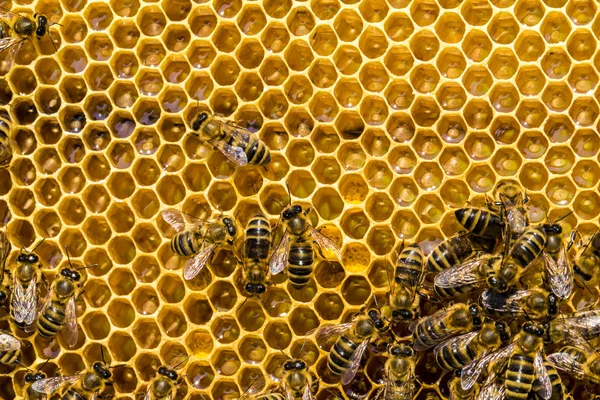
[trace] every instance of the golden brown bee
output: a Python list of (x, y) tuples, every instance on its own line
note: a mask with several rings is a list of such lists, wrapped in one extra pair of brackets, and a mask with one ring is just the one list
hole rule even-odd
[(527, 211), (524, 206), (529, 200), (528, 195), (523, 195), (523, 191), (520, 185), (516, 181), (508, 180), (498, 184), (495, 191), (495, 195), (498, 200), (492, 205), (500, 208), (500, 218), (505, 221), (504, 243), (512, 246), (515, 240), (521, 236), (529, 226), (529, 220)]
[(266, 291), (268, 268), (267, 261), (271, 245), (271, 230), (269, 222), (263, 214), (257, 214), (248, 222), (244, 250), (244, 289), (247, 295), (251, 296), (256, 295), (260, 295)]
[(35, 392), (49, 396), (63, 388), (67, 388), (60, 399), (65, 400), (91, 400), (98, 399), (98, 394), (103, 392), (106, 386), (112, 384), (112, 374), (104, 362), (95, 362), (86, 370), (81, 373), (70, 376), (47, 378), (33, 382), (31, 389)]
[(573, 342), (575, 339), (578, 343), (583, 344), (600, 337), (600, 310), (588, 310), (586, 311), (580, 311), (560, 316), (549, 321), (547, 331), (547, 341), (554, 343), (563, 343), (569, 341)]
[(483, 292), (481, 296), (481, 303), (489, 314), (500, 316), (507, 315), (524, 314), (533, 319), (540, 319), (550, 317), (555, 317), (559, 311), (559, 299), (552, 293), (540, 288), (534, 288), (525, 290), (512, 290), (505, 293), (501, 293), (488, 289)]
[(11, 365), (16, 363), (20, 363), (21, 355), (22, 354), (21, 349), (22, 344), (20, 340), (14, 337), (11, 333), (0, 330), (0, 363), (7, 365)]
[(501, 257), (489, 255), (485, 255), (474, 257), (462, 263), (441, 272), (434, 277), (434, 290), (435, 294), (444, 299), (452, 298), (472, 291), (478, 288), (485, 282), (488, 275), (492, 271), (502, 262)]
[(460, 378), (461, 374), (461, 370), (455, 370), (454, 372), (455, 376), (449, 381), (448, 386), (450, 394), (449, 400), (474, 400), (479, 398), (480, 389), (480, 385), (476, 383), (471, 389), (465, 390), (462, 387)]
[(11, 162), (14, 150), (10, 142), (10, 135), (12, 124), (8, 116), (0, 115), (0, 170), (4, 169), (9, 167)]
[(269, 163), (271, 159), (270, 152), (264, 143), (250, 131), (222, 118), (203, 111), (200, 111), (190, 116), (189, 124), (191, 129), (196, 136), (210, 144), (217, 150), (221, 152), (226, 158), (238, 166), (253, 165), (263, 166)]
[(567, 253), (574, 241), (574, 231), (571, 237), (570, 243), (566, 247), (563, 241), (563, 228), (557, 223), (571, 214), (569, 213), (552, 223), (543, 224), (542, 227), (546, 235), (546, 241), (544, 249), (542, 253), (548, 285), (551, 291), (558, 297), (564, 299), (569, 298), (573, 290), (574, 278), (574, 274), (573, 267), (567, 258)]
[(496, 239), (501, 237), (504, 229), (504, 223), (499, 215), (488, 210), (470, 207), (456, 210), (455, 215), (459, 223), (466, 229), (473, 234), (482, 237)]
[(201, 220), (173, 209), (167, 209), (162, 212), (163, 219), (178, 232), (171, 240), (171, 250), (176, 254), (183, 257), (190, 257), (184, 268), (184, 280), (190, 280), (197, 276), (206, 265), (208, 261), (214, 253), (218, 246), (225, 244), (233, 245), (235, 237), (237, 236), (237, 228), (233, 219), (228, 217), (219, 217), (217, 221), (213, 222)]
[(162, 365), (158, 370), (156, 375), (150, 382), (143, 398), (143, 400), (171, 400), (175, 398), (177, 390), (177, 386), (181, 383), (182, 379), (180, 375), (173, 369), (170, 369)]
[(40, 14), (34, 14), (33, 18), (29, 16), (19, 14), (3, 9), (0, 12), (0, 52), (9, 52), (5, 59), (9, 64), (9, 68), (11, 67), (17, 54), (26, 40), (31, 40), (35, 38), (41, 40), (44, 36), (49, 35), (49, 29), (50, 25), (47, 16)]
[(416, 363), (416, 353), (411, 347), (405, 344), (395, 344), (388, 347), (388, 352), (389, 356), (386, 362), (385, 369), (385, 385), (375, 399), (378, 399), (383, 395), (383, 400), (413, 400), (416, 386), (415, 383), (416, 377), (415, 373)]
[(407, 320), (412, 320), (419, 317), (419, 306), (420, 298), (417, 292), (423, 280), (424, 272), (423, 254), (417, 243), (404, 247), (399, 256), (396, 265), (394, 277), (389, 296), (392, 310), (392, 317), (394, 321)]
[(574, 259), (574, 263), (573, 268), (574, 272), (585, 285), (596, 285), (600, 280), (600, 235), (598, 231), (596, 231), (587, 244), (579, 249)]

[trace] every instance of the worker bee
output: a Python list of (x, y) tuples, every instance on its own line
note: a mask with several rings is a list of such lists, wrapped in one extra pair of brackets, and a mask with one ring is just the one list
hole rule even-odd
[(28, 369), (28, 373), (24, 377), (24, 384), (22, 389), (24, 396), (25, 400), (47, 400), (47, 396), (45, 394), (34, 391), (32, 387), (33, 383), (43, 380), (47, 378), (47, 376), (42, 370), (47, 363), (51, 359), (47, 359), (35, 372)]
[(7, 116), (0, 114), (0, 170), (8, 168), (11, 162), (14, 150), (10, 142), (10, 135), (12, 124), (10, 120)]
[(499, 215), (488, 210), (470, 207), (466, 208), (462, 208), (455, 211), (455, 215), (459, 223), (466, 229), (473, 234), (482, 237), (496, 239), (502, 237), (504, 227), (504, 223)]
[(600, 337), (600, 310), (588, 310), (586, 311), (580, 311), (569, 314), (563, 315), (548, 322), (547, 331), (547, 341), (553, 343), (562, 343), (566, 341), (578, 340), (578, 343), (585, 344), (586, 342)]
[(373, 308), (368, 310), (366, 313), (362, 312), (355, 316), (352, 322), (336, 325), (322, 327), (317, 330), (316, 338), (319, 343), (331, 343), (334, 339), (335, 341), (328, 355), (328, 364), (329, 369), (334, 376), (341, 376), (343, 385), (347, 385), (352, 381), (356, 374), (360, 365), (362, 357), (368, 346), (371, 340), (375, 337), (377, 333), (381, 334), (389, 331), (389, 326), (378, 310)]
[(552, 382), (545, 366), (544, 359), (542, 354), (545, 331), (541, 325), (528, 320), (523, 325), (520, 332), (510, 344), (499, 350), (474, 360), (463, 368), (461, 379), (461, 385), (464, 390), (469, 390), (475, 383), (484, 369), (488, 368), (488, 383), (493, 382), (497, 376), (502, 376), (504, 380), (505, 398), (526, 400), (534, 385), (534, 380), (539, 380), (536, 384), (537, 394), (544, 399), (549, 399), (552, 394)]
[[(565, 389), (562, 383), (561, 378), (557, 370), (553, 364), (544, 356), (544, 366), (547, 372), (552, 388), (552, 392), (550, 400), (561, 400), (566, 399)], [(533, 382), (532, 390), (541, 398), (544, 393), (544, 386), (538, 377)]]
[(502, 261), (500, 257), (489, 255), (484, 255), (479, 257), (475, 257), (463, 263), (443, 271), (436, 275), (434, 279), (434, 292), (440, 297), (445, 299), (454, 297), (473, 291), (485, 282), (489, 273), (495, 269)]
[(573, 268), (568, 259), (567, 253), (574, 241), (575, 231), (571, 237), (571, 239), (567, 247), (563, 242), (563, 228), (557, 223), (571, 214), (571, 212), (552, 223), (541, 225), (546, 235), (546, 241), (544, 249), (542, 253), (549, 288), (554, 294), (560, 298), (566, 299), (571, 295), (573, 288)]
[(504, 293), (500, 293), (493, 290), (487, 289), (481, 294), (481, 304), (490, 314), (503, 315), (526, 314), (529, 318), (538, 319), (557, 316), (559, 309), (559, 299), (552, 293), (540, 288), (534, 288), (525, 290), (513, 290)]
[(477, 251), (490, 251), (495, 246), (495, 241), (490, 243), (482, 243), (480, 237), (478, 241), (473, 235), (462, 233), (442, 242), (434, 248), (428, 258), (427, 266), (430, 272), (440, 272), (459, 264), (463, 262), (473, 255)]
[(501, 292), (505, 292), (515, 285), (520, 278), (527, 267), (530, 266), (542, 251), (546, 243), (546, 235), (544, 227), (534, 227), (525, 231), (522, 236), (517, 239), (514, 244), (505, 255), (499, 267), (494, 269), (489, 272), (487, 280), (488, 285), (494, 290)]
[(474, 359), (488, 353), (493, 352), (509, 342), (511, 338), (510, 329), (506, 323), (502, 321), (491, 321), (483, 324), (479, 331), (471, 332), (453, 338), (441, 343), (435, 347), (434, 352), (435, 357), (440, 367), (446, 370), (456, 370), (462, 368)]
[(250, 296), (263, 294), (266, 290), (266, 282), (268, 270), (267, 261), (269, 255), (271, 244), (271, 230), (269, 222), (263, 214), (257, 214), (249, 221), (247, 226), (244, 253), (244, 290)]
[(176, 372), (177, 368), (190, 358), (188, 356), (172, 368), (165, 366), (159, 367), (155, 376), (149, 383), (143, 398), (142, 400), (171, 400), (175, 399), (178, 385), (182, 382), (183, 378)]
[(31, 386), (31, 390), (37, 393), (47, 395), (51, 395), (63, 388), (67, 388), (60, 399), (65, 400), (93, 400), (102, 398), (99, 394), (103, 392), (106, 386), (112, 385), (112, 374), (109, 368), (103, 360), (102, 362), (95, 362), (86, 370), (76, 375), (53, 377), (35, 381)]
[(595, 285), (600, 279), (600, 235), (598, 231), (596, 231), (585, 246), (579, 249), (574, 259), (573, 271), (585, 285)]
[(172, 239), (170, 244), (172, 252), (183, 257), (190, 257), (185, 266), (183, 275), (185, 280), (191, 280), (200, 273), (219, 245), (226, 244), (233, 245), (237, 232), (236, 224), (232, 218), (220, 216), (216, 222), (209, 222), (201, 220), (187, 214), (181, 213), (173, 209), (167, 209), (162, 212), (163, 219), (178, 232)]
[(577, 379), (582, 379), (586, 378), (595, 383), (600, 383), (600, 356), (591, 346), (577, 347), (570, 345), (564, 347), (557, 352), (549, 355), (548, 359), (556, 368), (572, 375)]
[(15, 364), (20, 362), (22, 352), (21, 351), (22, 344), (20, 340), (16, 338), (11, 334), (7, 332), (0, 330), (0, 363), (7, 365)]
[(378, 399), (383, 394), (383, 400), (410, 400), (414, 398), (415, 390), (415, 383), (416, 353), (411, 347), (405, 344), (393, 344), (388, 346), (388, 352), (389, 356), (385, 365), (385, 385), (375, 399)]
[(61, 332), (67, 344), (72, 348), (77, 344), (78, 338), (78, 332), (76, 312), (76, 302), (80, 293), (80, 289), (83, 285), (80, 281), (82, 277), (80, 273), (72, 267), (67, 249), (65, 248), (69, 262), (70, 268), (62, 268), (53, 282), (43, 303), (37, 322), (37, 331), (40, 336), (46, 338), (52, 338)]
[(2, 270), (0, 274), (0, 303), (3, 303), (9, 296), (8, 290), (8, 285), (5, 284), (5, 280), (8, 275), (6, 272), (6, 261), (11, 251), (12, 247), (4, 231), (0, 231), (0, 266)]
[[(18, 14), (1, 8), (0, 13), (0, 52), (7, 52), (6, 60), (10, 68), (25, 41), (34, 39), (34, 37), (40, 40), (47, 35), (50, 36), (49, 29), (51, 25), (49, 22), (48, 17), (42, 14), (34, 14), (33, 18), (29, 16)], [(55, 44), (51, 37), (52, 44)]]
[(284, 226), (284, 233), (279, 243), (273, 252), (269, 262), (269, 267), (271, 274), (276, 275), (283, 271), (287, 265), (288, 269), (288, 277), (293, 286), (297, 288), (301, 288), (308, 284), (313, 270), (314, 262), (314, 248), (313, 241), (317, 244), (317, 248), (323, 258), (322, 249), (335, 253), (338, 259), (341, 259), (340, 247), (331, 239), (322, 234), (316, 229), (311, 226), (306, 217), (312, 209), (310, 208), (303, 210), (302, 205), (295, 205), (291, 205), (283, 210), (281, 216)]
[(420, 297), (416, 294), (424, 276), (424, 270), (423, 255), (419, 245), (415, 243), (403, 248), (396, 263), (394, 279), (390, 291), (390, 305), (392, 309), (392, 317), (395, 321), (416, 319), (419, 315), (419, 307)]
[(454, 371), (454, 376), (448, 383), (448, 388), (450, 393), (449, 400), (473, 400), (482, 398), (479, 396), (480, 388), (479, 384), (475, 383), (473, 387), (468, 390), (463, 390), (460, 378), (461, 374), (461, 370), (459, 369)]
[[(303, 360), (297, 358), (286, 361), (283, 366), (284, 372), (282, 383), (283, 391), (286, 397), (281, 397), (281, 400), (285, 399), (290, 400), (294, 399), (311, 400), (313, 399), (312, 391), (313, 379), (309, 372), (307, 365)], [(278, 398), (269, 398), (265, 397), (264, 400), (274, 400)], [(260, 397), (261, 400), (264, 398)], [(272, 396), (276, 394), (271, 394)]]
[(440, 310), (433, 314), (417, 321), (412, 330), (414, 343), (413, 348), (418, 351), (426, 350), (454, 336), (469, 332), (480, 327), (483, 323), (480, 306), (473, 304), (468, 304), (458, 303), (444, 309)]
[(522, 188), (517, 182), (509, 180), (510, 181), (504, 181), (497, 185), (496, 190), (496, 195), (499, 200), (492, 205), (500, 208), (500, 218), (505, 222), (504, 243), (511, 246), (517, 238), (521, 236), (529, 226), (529, 220), (527, 211), (524, 206), (529, 200), (528, 196), (523, 194)]
[(16, 264), (13, 268), (12, 292), (10, 313), (12, 322), (20, 329), (28, 331), (32, 330), (38, 310), (38, 302), (39, 290), (38, 286), (44, 278), (39, 261), (39, 257), (35, 253), (36, 249), (44, 242), (43, 238), (32, 251), (28, 251), (23, 247), (16, 260)]
[(239, 166), (252, 165), (264, 166), (271, 161), (271, 156), (269, 150), (265, 144), (250, 131), (222, 118), (215, 115), (210, 115), (206, 112), (202, 111), (192, 114), (189, 123), (191, 129), (194, 135), (213, 146), (215, 150), (219, 151), (230, 161)]

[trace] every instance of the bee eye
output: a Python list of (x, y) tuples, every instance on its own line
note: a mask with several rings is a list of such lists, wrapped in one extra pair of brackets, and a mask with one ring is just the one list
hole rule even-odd
[(294, 369), (294, 365), (293, 363), (288, 361), (284, 365), (284, 369), (287, 371)]
[(260, 284), (256, 286), (256, 292), (260, 294), (264, 293), (266, 291), (266, 287), (264, 285)]
[(254, 290), (254, 285), (255, 284), (250, 283), (246, 284), (245, 288), (247, 292), (253, 292)]

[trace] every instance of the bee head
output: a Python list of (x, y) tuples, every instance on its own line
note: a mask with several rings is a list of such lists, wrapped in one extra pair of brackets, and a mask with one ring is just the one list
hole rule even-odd
[(95, 362), (93, 365), (93, 369), (102, 379), (107, 380), (111, 378), (112, 377), (112, 373), (106, 368), (102, 362)]
[(555, 223), (553, 224), (547, 224), (543, 225), (543, 228), (546, 234), (553, 234), (557, 235), (562, 234), (562, 227), (559, 225)]
[(174, 381), (177, 381), (179, 377), (178, 373), (176, 371), (169, 369), (165, 366), (161, 366), (158, 370), (158, 373)]
[(35, 373), (28, 373), (25, 377), (25, 382), (28, 383), (35, 382), (46, 378), (46, 374), (42, 372), (37, 372)]
[(508, 285), (504, 282), (500, 280), (496, 277), (495, 276), (491, 276), (487, 278), (487, 283), (489, 287), (498, 292), (506, 292), (508, 289)]
[(411, 320), (418, 317), (418, 313), (405, 309), (397, 309), (392, 311), (392, 318), (396, 321), (402, 320), (406, 321), (407, 320)]
[(38, 19), (37, 20), (36, 36), (39, 38), (43, 37), (48, 31), (48, 19), (46, 16), (39, 14), (34, 14), (34, 18)]
[(558, 299), (554, 294), (550, 293), (548, 297), (548, 312), (550, 316), (554, 316), (558, 314)]
[(20, 253), (17, 257), (17, 261), (23, 263), (29, 263), (34, 264), (32, 263), (37, 263), (39, 260), (38, 256), (33, 253)]
[(498, 321), (494, 323), (500, 337), (502, 343), (508, 342), (511, 338), (510, 333), (510, 329), (508, 325), (504, 322), (502, 321)]
[(454, 371), (454, 376), (458, 378), (460, 378), (462, 375), (462, 370), (460, 369), (458, 369)]
[(222, 221), (225, 226), (228, 233), (231, 237), (235, 237), (237, 234), (237, 229), (232, 219), (228, 217), (223, 217)]
[(526, 333), (536, 336), (541, 337), (543, 337), (545, 333), (545, 329), (541, 326), (534, 323), (530, 321), (528, 321), (523, 324), (523, 326), (522, 330)]
[(194, 131), (199, 131), (202, 125), (206, 120), (208, 117), (208, 113), (203, 111), (201, 112), (200, 112), (192, 119), (191, 124), (191, 129)]
[(248, 293), (255, 294), (260, 294), (265, 293), (266, 289), (265, 285), (261, 284), (258, 284), (248, 283), (245, 285), (245, 289)]
[(472, 317), (473, 323), (475, 327), (481, 326), (483, 322), (482, 320), (480, 307), (476, 304), (471, 304), (469, 307), (469, 311)]
[(60, 270), (60, 275), (68, 278), (75, 281), (79, 281), (81, 278), (81, 277), (80, 273), (74, 270), (68, 268), (64, 268)]
[(288, 371), (295, 370), (302, 370), (306, 368), (306, 364), (304, 361), (300, 360), (291, 360), (284, 363), (284, 370)]
[(3, 290), (0, 290), (0, 302), (4, 302), (8, 297), (7, 293)]
[(388, 351), (391, 356), (398, 357), (403, 357), (408, 358), (414, 356), (415, 352), (412, 348), (408, 346), (403, 344), (404, 345), (394, 345), (390, 347)]
[(282, 214), (282, 219), (285, 220), (289, 220), (293, 218), (299, 214), (302, 213), (302, 206), (298, 205), (292, 205), (284, 210)]
[(367, 313), (373, 324), (377, 330), (381, 331), (386, 330), (386, 323), (377, 309), (370, 309)]

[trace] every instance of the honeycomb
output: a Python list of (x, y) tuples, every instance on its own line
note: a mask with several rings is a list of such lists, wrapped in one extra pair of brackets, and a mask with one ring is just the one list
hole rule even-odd
[[(68, 247), (74, 265), (87, 265), (85, 293), (78, 303), (79, 342), (74, 349), (25, 334), (23, 363), (34, 368), (49, 358), (46, 373), (74, 374), (100, 358), (99, 343), (109, 361), (127, 366), (115, 369), (113, 391), (117, 399), (135, 399), (160, 366), (189, 354), (177, 399), (233, 399), (261, 392), (281, 381), (282, 363), (304, 345), (303, 356), (316, 376), (325, 376), (326, 355), (306, 333), (322, 324), (345, 321), (376, 293), (382, 302), (388, 289), (387, 274), (394, 262), (389, 252), (403, 240), (420, 242), (426, 252), (460, 228), (449, 210), (484, 199), (501, 179), (518, 179), (528, 192), (533, 223), (574, 209), (566, 224), (583, 232), (594, 231), (600, 209), (597, 187), (600, 177), (598, 123), (600, 13), (594, 0), (263, 0), (158, 0), (1, 0), (0, 6), (23, 14), (41, 13), (49, 16), (58, 53), (48, 38), (26, 42), (10, 71), (3, 62), (0, 98), (14, 123), (11, 139), (16, 151), (9, 169), (0, 171), (0, 226), (8, 232), (14, 247), (8, 262), (15, 261), (19, 238), (27, 248), (47, 237), (37, 251), (49, 281), (66, 262), (64, 247)], [(231, 251), (222, 248), (199, 276), (189, 282), (182, 279), (183, 261), (172, 253), (168, 244), (173, 232), (160, 215), (171, 206), (197, 216), (235, 215), (241, 227), (260, 209), (275, 223), (288, 198), (286, 182), (293, 200), (312, 205), (316, 224), (343, 245), (341, 262), (318, 261), (311, 283), (301, 291), (278, 277), (259, 302), (242, 296), (240, 270)], [(274, 156), (268, 168), (237, 168), (186, 132), (185, 119), (198, 107), (225, 116), (261, 136)], [(374, 354), (349, 388), (323, 378), (316, 399), (355, 398), (381, 386), (385, 354)], [(446, 397), (446, 381), (430, 356), (422, 356), (417, 363), (418, 399)], [(0, 399), (21, 397), (24, 368), (1, 366)], [(570, 301), (574, 309), (594, 296), (584, 293)]]

